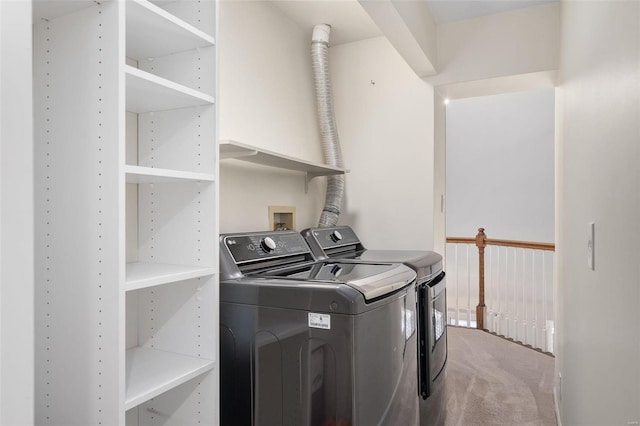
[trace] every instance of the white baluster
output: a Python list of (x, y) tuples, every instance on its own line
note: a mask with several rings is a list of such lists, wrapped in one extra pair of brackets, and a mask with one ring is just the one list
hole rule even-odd
[(469, 254), (469, 245), (467, 245), (467, 327), (471, 327), (471, 262)]
[(511, 338), (517, 341), (518, 315), (518, 308), (517, 297), (518, 293), (517, 284), (517, 275), (516, 271), (517, 267), (517, 250), (514, 248), (512, 248), (513, 259), (512, 263), (513, 273), (512, 287), (513, 291), (513, 301), (512, 305), (513, 309), (512, 327)]
[(501, 335), (501, 328), (500, 323), (502, 315), (502, 309), (501, 286), (500, 261), (500, 247), (497, 247), (497, 262), (496, 267), (497, 275), (496, 280), (497, 278), (497, 294), (498, 308), (496, 322), (497, 320), (496, 332)]
[(505, 328), (504, 335), (508, 337), (510, 334), (510, 315), (511, 311), (509, 301), (509, 278), (508, 269), (509, 259), (509, 255), (508, 246), (505, 249), (505, 272), (504, 276), (505, 286), (505, 294), (504, 296), (506, 308), (505, 317), (504, 315), (505, 323)]
[(458, 246), (456, 243), (455, 248), (455, 255), (456, 275), (455, 279), (456, 287), (456, 308), (455, 325), (459, 325), (459, 291), (459, 272), (458, 251)]
[(527, 268), (527, 250), (522, 249), (522, 312), (522, 343), (527, 344), (529, 340), (527, 333), (527, 315), (528, 311), (527, 306), (527, 288), (526, 284), (527, 274), (526, 276)]
[(547, 341), (547, 265), (545, 261), (546, 256), (544, 252), (542, 252), (542, 312), (542, 316), (543, 326), (542, 330), (544, 338), (544, 350), (548, 352), (549, 350), (549, 345)]
[(532, 295), (534, 306), (536, 307), (534, 311), (532, 328), (533, 338), (533, 346), (538, 348), (538, 332), (537, 328), (538, 310), (538, 305), (536, 295), (536, 286), (537, 288), (535, 261), (535, 250), (533, 253), (534, 258), (533, 262), (532, 279), (533, 284), (532, 287)]
[(485, 282), (485, 293), (488, 289), (490, 293), (487, 293), (485, 298), (489, 303), (489, 307), (487, 307), (487, 314), (488, 318), (487, 325), (487, 329), (495, 333), (495, 325), (493, 319), (495, 312), (495, 299), (496, 293), (495, 284), (493, 281), (493, 251), (490, 246), (485, 249), (489, 252), (489, 266), (488, 270), (485, 270), (485, 277), (488, 277)]

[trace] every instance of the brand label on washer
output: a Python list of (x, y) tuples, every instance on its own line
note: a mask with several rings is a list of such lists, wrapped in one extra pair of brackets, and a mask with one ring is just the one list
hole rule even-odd
[(308, 313), (308, 325), (310, 328), (331, 329), (331, 318), (329, 314), (312, 313)]

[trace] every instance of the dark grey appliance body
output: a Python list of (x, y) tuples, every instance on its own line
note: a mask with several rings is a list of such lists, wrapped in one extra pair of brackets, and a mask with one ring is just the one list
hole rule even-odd
[[(409, 380), (417, 374), (417, 331), (414, 325), (416, 312), (415, 272), (403, 265), (386, 262), (372, 262), (361, 265), (336, 261), (316, 262), (299, 233), (286, 231), (275, 233), (229, 234), (221, 237), (220, 323), (221, 425), (417, 425), (419, 408), (413, 396), (417, 391), (417, 382)], [(268, 236), (271, 241), (265, 245), (264, 241)]]
[(444, 405), (444, 377), (446, 373), (447, 349), (446, 316), (446, 280), (442, 265), (442, 255), (431, 251), (387, 250), (367, 250), (352, 229), (346, 225), (336, 227), (307, 229), (302, 232), (316, 259), (334, 259), (371, 262), (372, 261), (401, 262), (413, 269), (417, 275), (417, 326), (419, 335), (418, 374), (418, 385), (420, 402), (420, 421), (422, 425), (443, 423), (445, 414)]

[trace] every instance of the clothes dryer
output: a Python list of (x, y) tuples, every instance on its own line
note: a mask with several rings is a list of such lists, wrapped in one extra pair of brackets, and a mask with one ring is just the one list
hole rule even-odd
[(306, 229), (301, 233), (309, 245), (316, 259), (367, 262), (400, 262), (413, 269), (417, 275), (417, 325), (419, 336), (418, 375), (418, 388), (420, 401), (420, 425), (442, 424), (445, 418), (444, 399), (444, 378), (446, 374), (447, 350), (446, 315), (446, 280), (442, 265), (442, 255), (431, 251), (391, 250), (367, 250), (353, 229), (348, 226), (337, 226), (335, 227)]

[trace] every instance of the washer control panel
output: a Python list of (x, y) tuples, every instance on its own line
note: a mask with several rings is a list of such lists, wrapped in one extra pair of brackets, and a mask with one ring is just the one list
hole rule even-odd
[(276, 242), (270, 237), (263, 237), (260, 243), (262, 248), (266, 253), (270, 253), (274, 252), (277, 248), (278, 247)]
[(240, 264), (253, 261), (295, 255), (305, 255), (310, 253), (309, 248), (304, 239), (301, 235), (294, 231), (276, 231), (272, 232), (267, 232), (247, 234), (236, 234), (224, 236), (224, 244), (227, 248), (232, 256), (236, 264)]

